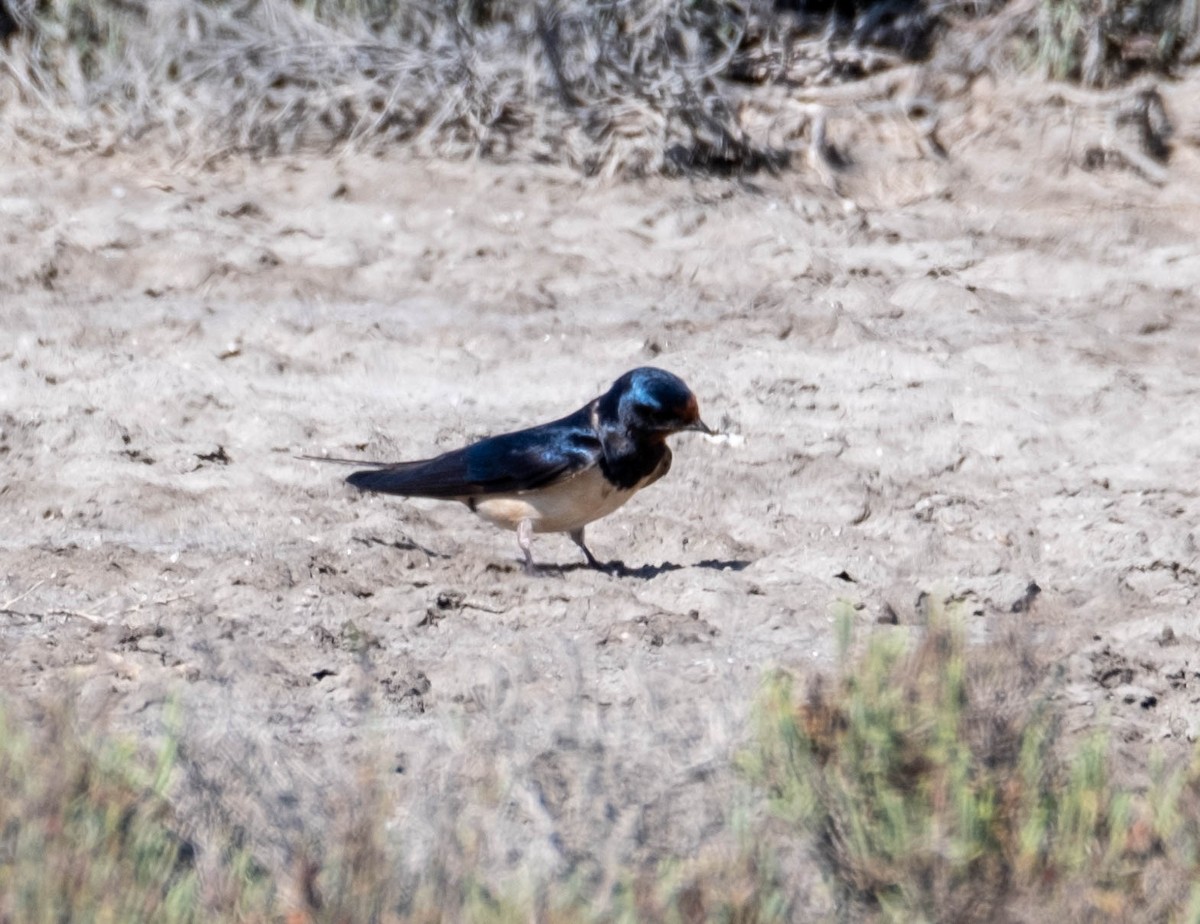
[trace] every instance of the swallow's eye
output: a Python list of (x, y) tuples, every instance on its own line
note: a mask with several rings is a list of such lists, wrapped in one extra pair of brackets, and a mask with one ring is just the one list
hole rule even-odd
[(663, 421), (669, 416), (665, 410), (659, 405), (643, 404), (637, 404), (636, 408), (639, 414), (644, 419), (653, 422), (659, 422)]

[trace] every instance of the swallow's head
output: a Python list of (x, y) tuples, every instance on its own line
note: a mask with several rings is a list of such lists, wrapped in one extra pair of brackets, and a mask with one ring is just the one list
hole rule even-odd
[(671, 373), (652, 367), (641, 367), (623, 374), (602, 399), (601, 412), (614, 416), (629, 430), (665, 436), (675, 432), (694, 430), (710, 434), (714, 432), (701, 420), (696, 397), (682, 380)]

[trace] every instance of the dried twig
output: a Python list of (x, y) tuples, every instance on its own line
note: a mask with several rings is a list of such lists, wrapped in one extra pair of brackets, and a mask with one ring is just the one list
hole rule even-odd
[(40, 579), (24, 591), (2, 604), (0, 604), (0, 611), (8, 613), (13, 605), (31, 594), (38, 588), (46, 583), (46, 579)]

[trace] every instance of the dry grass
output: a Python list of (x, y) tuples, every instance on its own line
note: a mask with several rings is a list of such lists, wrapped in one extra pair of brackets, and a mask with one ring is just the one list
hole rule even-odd
[(1103, 733), (1075, 742), (1059, 742), (1052, 678), (1019, 641), (969, 650), (955, 621), (935, 618), (913, 647), (900, 634), (876, 635), (834, 681), (817, 682), (797, 701), (788, 674), (771, 674), (758, 710), (756, 742), (740, 761), (754, 787), (727, 816), (728, 831), (693, 858), (657, 852), (639, 861), (616, 859), (594, 877), (529, 867), (505, 874), (485, 873), (489, 816), (495, 814), (498, 777), (479, 788), (460, 786), (450, 810), (458, 821), (416, 868), (407, 854), (413, 832), (398, 820), (383, 787), (386, 771), (364, 769), (333, 811), (311, 819), (284, 856), (259, 857), (232, 824), (199, 826), (175, 796), (198, 762), (175, 731), (149, 759), (108, 736), (84, 733), (64, 709), (44, 715), (35, 733), (4, 726), (0, 746), (0, 919), (18, 921), (433, 921), (784, 921), (804, 913), (804, 858), (820, 858), (839, 921), (1199, 920), (1200, 758), (1172, 772), (1155, 765), (1150, 786), (1134, 791), (1113, 778)]
[[(578, 922), (628, 920), (767, 922), (784, 920), (786, 907), (773, 886), (767, 862), (750, 847), (707, 851), (695, 859), (663, 857), (648, 863), (604, 870), (607, 890), (601, 893), (574, 878), (521, 873), (500, 879), (483, 874), (480, 845), (462, 822), (447, 832), (420, 870), (412, 871), (405, 852), (411, 831), (393, 827), (393, 808), (383, 794), (383, 775), (365, 769), (333, 813), (315, 818), (293, 838), (287, 857), (261, 862), (234, 823), (215, 827), (180, 810), (176, 796), (195, 758), (187, 756), (177, 732), (168, 734), (158, 752), (148, 756), (107, 735), (84, 733), (65, 708), (43, 716), (36, 732), (0, 725), (0, 921), (268, 922), (528, 921)], [(460, 806), (465, 816), (493, 811), (491, 794), (466, 792), (474, 803)]]
[(194, 0), (107, 2), (58, 0), (40, 5), (10, 64), (23, 103), (53, 111), (69, 127), (68, 140), (84, 143), (107, 130), (109, 142), (160, 132), (173, 147), (273, 154), (302, 147), (330, 149), (399, 142), (425, 155), (511, 157), (570, 164), (589, 173), (642, 173), (692, 165), (752, 167), (779, 161), (779, 154), (757, 149), (742, 134), (724, 95), (714, 82), (738, 44), (746, 15), (734, 3), (637, 0), (599, 4), (461, 3), (427, 0), (401, 5), (355, 2), (297, 3), (281, 0), (205, 3)]
[(1040, 0), (1035, 9), (974, 4), (891, 6), (885, 3), (854, 5), (850, 18), (781, 11), (766, 0), (586, 0), (552, 4), (513, 0), (422, 0), (401, 4), (357, 0), (15, 0), (22, 27), (9, 41), (0, 99), (11, 131), (59, 148), (105, 150), (152, 137), (175, 152), (210, 157), (239, 153), (267, 156), (302, 149), (331, 151), (399, 144), (423, 156), (492, 158), (564, 163), (591, 175), (610, 176), (693, 170), (726, 172), (780, 169), (803, 160), (823, 122), (817, 106), (787, 128), (786, 97), (796, 90), (857, 81), (932, 56), (931, 68), (960, 68), (962, 55), (938, 55), (940, 39), (965, 29), (971, 68), (1005, 68), (1015, 59), (1050, 76), (1099, 86), (1200, 56), (1200, 18), (1195, 0), (1103, 4), (1071, 0)]
[(1194, 63), (1200, 46), (1200, 21), (1195, 4), (1187, 0), (1124, 0), (1114, 3), (1091, 0), (1043, 0), (1038, 6), (1029, 38), (1030, 57), (1037, 68), (1053, 79), (1075, 81), (1089, 87), (1112, 86), (1145, 72), (1168, 72), (1179, 64)]

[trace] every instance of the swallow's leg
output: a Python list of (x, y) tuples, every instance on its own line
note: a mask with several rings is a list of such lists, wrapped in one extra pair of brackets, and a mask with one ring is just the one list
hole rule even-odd
[(520, 521), (517, 528), (517, 541), (525, 556), (524, 568), (527, 574), (535, 574), (536, 570), (531, 550), (533, 529), (533, 521), (527, 518)]
[(588, 566), (598, 570), (606, 570), (606, 566), (597, 560), (585, 544), (584, 537), (584, 527), (569, 531), (569, 536), (574, 543), (582, 550), (586, 557)]

